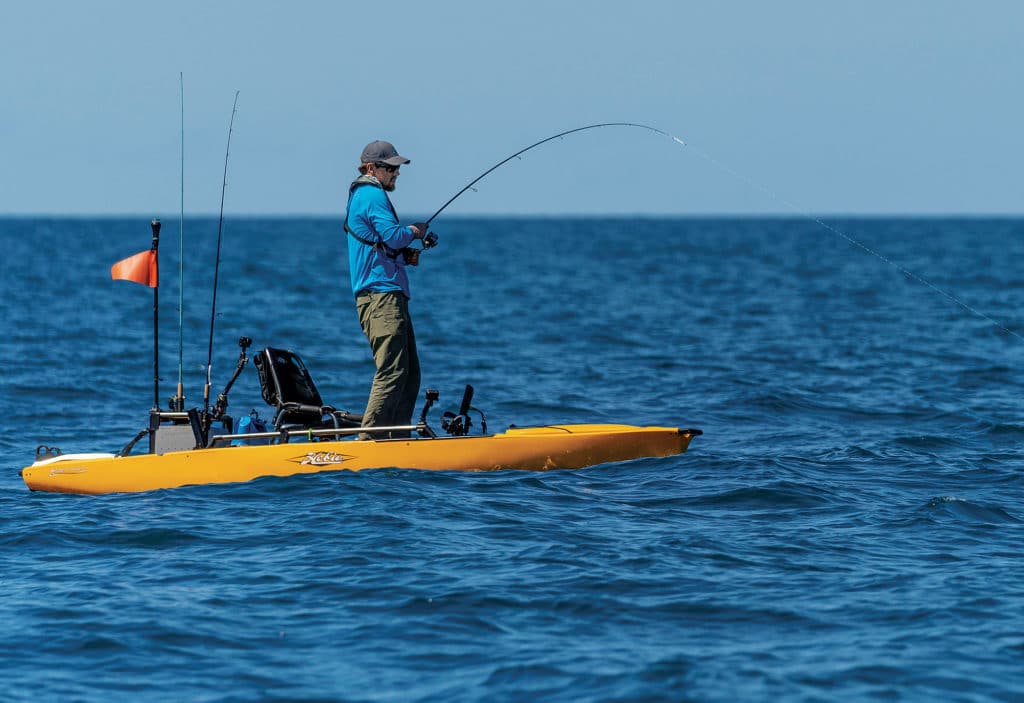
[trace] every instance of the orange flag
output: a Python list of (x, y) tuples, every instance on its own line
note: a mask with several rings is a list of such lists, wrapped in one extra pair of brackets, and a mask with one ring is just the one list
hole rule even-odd
[(126, 258), (114, 264), (111, 268), (111, 275), (113, 280), (128, 280), (154, 288), (158, 286), (158, 275), (157, 252), (151, 249)]

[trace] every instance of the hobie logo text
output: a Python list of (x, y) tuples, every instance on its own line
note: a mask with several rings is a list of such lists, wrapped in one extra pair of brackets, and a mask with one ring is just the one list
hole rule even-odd
[(300, 465), (325, 466), (333, 465), (343, 463), (348, 457), (344, 454), (332, 452), (311, 452), (299, 461)]

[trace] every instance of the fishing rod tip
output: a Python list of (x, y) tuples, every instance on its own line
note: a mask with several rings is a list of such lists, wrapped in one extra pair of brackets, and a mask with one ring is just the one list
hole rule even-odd
[(685, 147), (686, 146), (686, 142), (685, 142), (679, 138), (672, 135), (672, 139), (676, 142)]

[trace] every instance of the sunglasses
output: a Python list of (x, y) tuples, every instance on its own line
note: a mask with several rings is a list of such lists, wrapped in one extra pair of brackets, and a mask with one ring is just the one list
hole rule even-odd
[(400, 166), (394, 166), (389, 164), (383, 163), (377, 162), (379, 163), (375, 163), (375, 167), (382, 169), (390, 173), (395, 172), (399, 170)]

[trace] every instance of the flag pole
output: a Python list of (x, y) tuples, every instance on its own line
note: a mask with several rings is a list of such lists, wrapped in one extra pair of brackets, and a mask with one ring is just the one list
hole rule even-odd
[(159, 344), (158, 308), (159, 296), (159, 276), (158, 249), (161, 224), (159, 219), (152, 219), (151, 226), (153, 236), (152, 243), (152, 248), (156, 262), (157, 276), (156, 284), (153, 288), (154, 295), (153, 310), (153, 339), (154, 343), (153, 358), (154, 380), (154, 410), (158, 412), (160, 407), (159, 388), (159, 358), (158, 354)]

